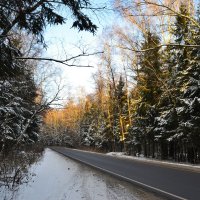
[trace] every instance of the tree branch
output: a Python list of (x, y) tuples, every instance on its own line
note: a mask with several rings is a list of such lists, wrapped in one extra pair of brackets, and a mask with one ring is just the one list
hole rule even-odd
[(64, 60), (57, 59), (51, 58), (35, 57), (17, 57), (14, 59), (27, 60), (34, 60), (45, 61), (49, 61), (58, 63), (71, 67), (94, 67), (89, 65), (85, 65), (69, 64), (68, 62), (76, 59), (82, 57), (86, 57), (95, 55), (104, 53), (102, 52), (95, 52), (93, 53), (85, 53), (79, 54), (75, 56), (73, 56)]
[(167, 46), (175, 47), (180, 47), (185, 48), (183, 47), (194, 48), (199, 48), (200, 46), (200, 45), (188, 45), (176, 44), (170, 43), (172, 44), (162, 44), (151, 48), (139, 50), (127, 47), (120, 46), (116, 46), (119, 48), (132, 51), (137, 52), (145, 52), (150, 51), (161, 48), (162, 47), (169, 47)]

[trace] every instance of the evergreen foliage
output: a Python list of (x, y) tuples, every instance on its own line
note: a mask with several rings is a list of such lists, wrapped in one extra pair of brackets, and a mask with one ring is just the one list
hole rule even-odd
[(97, 28), (92, 22), (87, 15), (83, 13), (82, 8), (87, 8), (90, 4), (88, 0), (82, 0), (78, 1), (74, 0), (62, 0), (56, 1), (36, 0), (8, 0), (8, 1), (0, 3), (0, 12), (1, 20), (0, 25), (1, 33), (1, 37), (6, 37), (13, 27), (16, 26), (20, 29), (24, 29), (30, 33), (34, 34), (34, 35), (38, 36), (38, 41), (43, 42), (43, 32), (44, 28), (48, 25), (56, 25), (65, 23), (67, 18), (61, 14), (57, 13), (57, 9), (62, 6), (66, 9), (70, 9), (74, 18), (74, 21), (72, 27), (78, 28), (80, 31), (85, 30), (94, 33)]
[(85, 111), (84, 116), (80, 124), (80, 130), (81, 140), (81, 144), (87, 146), (92, 147), (103, 148), (107, 148), (107, 143), (109, 139), (109, 138), (106, 137), (106, 121), (104, 117), (104, 113), (105, 114), (101, 109), (99, 109), (97, 104), (92, 97), (88, 96), (87, 99), (85, 106)]
[[(161, 144), (160, 147), (160, 153), (162, 158), (171, 158), (180, 161), (198, 162), (199, 160), (198, 154), (199, 148), (199, 128), (196, 122), (199, 120), (199, 114), (197, 106), (199, 103), (199, 82), (200, 78), (199, 73), (198, 48), (174, 47), (167, 51), (171, 58), (170, 62), (168, 63), (169, 69), (169, 75), (167, 84), (168, 86), (168, 91), (162, 93), (161, 99), (159, 105), (159, 115), (156, 119), (158, 125), (155, 130)], [(198, 38), (199, 38), (199, 29), (193, 27), (188, 19), (180, 16), (177, 16), (173, 33), (176, 44), (199, 44)], [(184, 15), (189, 16), (187, 9), (184, 5), (181, 5), (180, 12)], [(195, 140), (191, 135), (195, 134)]]
[[(24, 62), (11, 59), (13, 54), (20, 56), (20, 52), (14, 47), (10, 47), (3, 44), (2, 47), (3, 54), (1, 54), (1, 66), (2, 72), (0, 78), (0, 133), (1, 131), (0, 140), (0, 149), (7, 148), (12, 145), (18, 143), (31, 143), (37, 141), (38, 137), (38, 131), (41, 118), (39, 115), (34, 115), (38, 108), (35, 101), (36, 95), (36, 87), (33, 79), (33, 75), (30, 68)], [(9, 56), (11, 58), (8, 60)], [(14, 70), (10, 70), (10, 68)]]

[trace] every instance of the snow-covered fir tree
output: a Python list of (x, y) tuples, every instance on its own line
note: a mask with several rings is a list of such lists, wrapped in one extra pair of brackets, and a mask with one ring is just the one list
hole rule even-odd
[(190, 45), (199, 44), (199, 31), (197, 27), (193, 25), (190, 20), (182, 16), (187, 16), (192, 17), (185, 6), (181, 4), (180, 11), (183, 15), (177, 16), (173, 32), (176, 44), (179, 44), (180, 46), (173, 47), (168, 51), (170, 59), (168, 63), (169, 71), (169, 78), (167, 84), (167, 91), (163, 92), (159, 104), (159, 116), (156, 117), (157, 125), (155, 131), (160, 144), (160, 153), (162, 154), (162, 158), (172, 158), (179, 161), (186, 161), (195, 162), (200, 158), (197, 158), (199, 147), (199, 124), (199, 106), (199, 82), (200, 78), (199, 73), (200, 73), (199, 66), (199, 51), (197, 47), (187, 47)]
[(2, 52), (0, 57), (1, 63), (0, 88), (0, 134), (0, 149), (8, 148), (15, 144), (20, 143), (31, 143), (37, 141), (38, 137), (38, 133), (39, 125), (41, 120), (40, 115), (37, 114), (37, 110), (38, 108), (35, 101), (36, 95), (37, 97), (36, 91), (37, 89), (34, 82), (32, 72), (29, 65), (28, 67), (25, 62), (16, 60), (12, 57), (17, 56), (22, 56), (18, 50), (11, 42), (9, 44), (2, 41), (1, 46), (1, 52)]

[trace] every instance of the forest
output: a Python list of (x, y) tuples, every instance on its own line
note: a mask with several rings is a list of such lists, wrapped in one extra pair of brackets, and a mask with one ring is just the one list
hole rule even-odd
[[(39, 0), (35, 1), (29, 0), (9, 1), (0, 1), (0, 57), (1, 61), (0, 68), (0, 151), (8, 149), (13, 146), (38, 142), (44, 145), (59, 145), (78, 148), (86, 148), (105, 152), (114, 151), (123, 151), (130, 155), (183, 162), (200, 163), (200, 5), (197, 1), (189, 0), (143, 0), (131, 1), (114, 0), (109, 3), (113, 6), (107, 10), (112, 10), (119, 19), (120, 23), (108, 26), (100, 38), (99, 52), (104, 52), (97, 55), (98, 62), (97, 71), (92, 75), (94, 89), (93, 93), (71, 96), (62, 108), (52, 107), (52, 102), (56, 100), (57, 96), (47, 99), (43, 90), (35, 80), (35, 68), (40, 66), (41, 54), (42, 50), (45, 46), (43, 31), (48, 24), (56, 25), (65, 23), (66, 18), (56, 12), (59, 6), (65, 7), (71, 11), (74, 21), (72, 26), (81, 31), (85, 30), (94, 34), (97, 27), (84, 12), (85, 8), (92, 9), (90, 2), (86, 0), (63, 0), (57, 1)], [(65, 65), (69, 60), (64, 60)]]

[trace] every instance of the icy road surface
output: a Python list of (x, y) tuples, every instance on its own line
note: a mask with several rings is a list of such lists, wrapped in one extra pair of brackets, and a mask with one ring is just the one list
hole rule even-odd
[[(31, 180), (26, 184), (19, 186), (18, 190), (11, 195), (7, 194), (6, 200), (9, 198), (15, 200), (85, 200), (134, 200), (138, 199), (147, 200), (159, 200), (162, 198), (156, 196), (152, 193), (148, 193), (126, 182), (117, 179), (107, 174), (103, 173), (67, 158), (49, 149), (46, 149), (41, 160), (37, 163), (32, 165), (30, 169), (31, 174), (35, 174), (34, 175)], [(3, 197), (0, 195), (0, 199)]]

